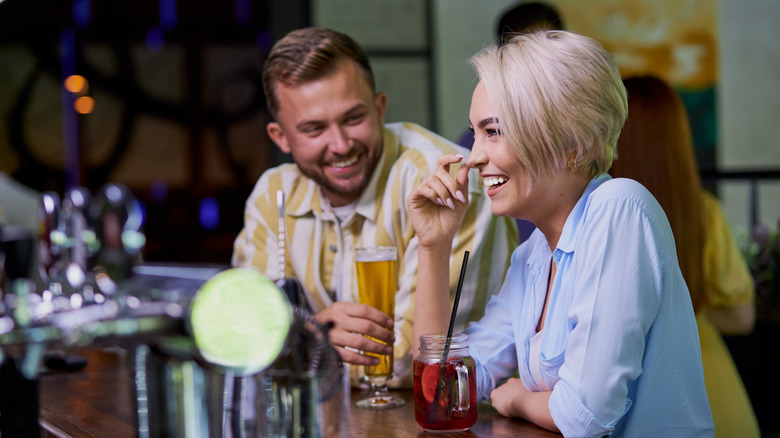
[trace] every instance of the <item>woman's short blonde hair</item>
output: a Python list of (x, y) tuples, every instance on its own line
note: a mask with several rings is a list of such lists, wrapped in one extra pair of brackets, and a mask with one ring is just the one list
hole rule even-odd
[(534, 184), (542, 173), (567, 167), (591, 178), (607, 172), (617, 154), (617, 139), (627, 116), (627, 98), (620, 74), (610, 54), (594, 39), (568, 31), (547, 30), (517, 35), (504, 45), (488, 47), (471, 57), (470, 61), (485, 86), (499, 121), (504, 136), (516, 152), (520, 164), (528, 173), (530, 183)]

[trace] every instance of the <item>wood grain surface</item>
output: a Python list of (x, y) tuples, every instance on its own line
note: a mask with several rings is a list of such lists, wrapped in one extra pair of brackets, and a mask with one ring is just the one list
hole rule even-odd
[[(118, 350), (88, 350), (74, 352), (87, 358), (87, 366), (79, 372), (49, 372), (40, 376), (40, 415), (42, 437), (107, 438), (132, 438), (137, 436), (136, 430), (131, 375), (128, 367), (126, 354)], [(539, 438), (560, 436), (529, 423), (501, 416), (489, 405), (481, 403), (477, 423), (467, 432), (448, 434), (431, 434), (424, 432), (414, 419), (413, 391), (409, 390), (392, 391), (408, 402), (400, 408), (373, 411), (355, 408), (354, 403), (364, 395), (361, 390), (352, 390), (349, 417), (349, 433), (351, 437), (401, 438), (410, 437), (528, 437)]]

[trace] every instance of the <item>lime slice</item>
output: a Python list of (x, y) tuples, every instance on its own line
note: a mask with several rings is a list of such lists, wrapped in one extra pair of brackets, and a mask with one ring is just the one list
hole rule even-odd
[(193, 299), (190, 310), (190, 325), (196, 346), (206, 361), (229, 370), (240, 376), (246, 376), (262, 371), (274, 362), (284, 347), (293, 319), (292, 307), (286, 297), (273, 281), (257, 271), (248, 269), (230, 269), (221, 272), (205, 282)]

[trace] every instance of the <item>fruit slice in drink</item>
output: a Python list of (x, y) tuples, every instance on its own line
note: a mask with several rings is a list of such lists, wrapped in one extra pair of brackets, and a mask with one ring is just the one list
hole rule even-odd
[(442, 432), (447, 431), (463, 431), (473, 426), (477, 418), (477, 409), (475, 372), (473, 359), (469, 357), (456, 357), (448, 360), (446, 364), (439, 362), (430, 362), (414, 361), (415, 416), (417, 421), (425, 430)]

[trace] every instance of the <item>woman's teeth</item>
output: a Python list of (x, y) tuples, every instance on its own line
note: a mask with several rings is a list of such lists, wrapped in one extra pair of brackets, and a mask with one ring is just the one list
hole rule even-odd
[(339, 168), (347, 167), (352, 165), (358, 161), (358, 157), (356, 155), (345, 159), (341, 161), (335, 161), (330, 164), (331, 166)]
[(506, 180), (506, 179), (502, 177), (488, 177), (483, 179), (484, 184), (489, 187), (495, 187), (500, 185), (507, 181)]

